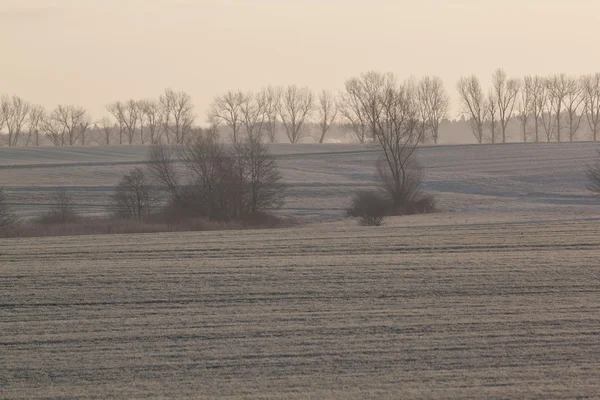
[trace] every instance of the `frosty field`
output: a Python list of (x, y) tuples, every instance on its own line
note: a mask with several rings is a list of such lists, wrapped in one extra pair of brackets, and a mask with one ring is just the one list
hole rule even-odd
[[(455, 214), (467, 214), (466, 220), (474, 218), (525, 220), (549, 220), (600, 217), (598, 201), (585, 190), (585, 167), (596, 155), (596, 143), (574, 143), (440, 146), (420, 148), (419, 161), (425, 169), (425, 189), (436, 195), (440, 211)], [(49, 193), (57, 187), (65, 187), (73, 193), (78, 210), (84, 213), (102, 213), (106, 211), (113, 189), (123, 175), (146, 159), (147, 146), (114, 146), (113, 147), (57, 148), (50, 147), (10, 149), (0, 147), (0, 185), (5, 186), (9, 198), (21, 215), (27, 216), (36, 215), (49, 208)], [(273, 147), (286, 182), (289, 186), (285, 204), (280, 213), (317, 220), (332, 220), (341, 218), (354, 190), (371, 187), (378, 153), (373, 148), (356, 145), (290, 145), (280, 144)]]
[[(365, 228), (340, 218), (353, 190), (370, 187), (377, 153), (371, 148), (348, 145), (279, 145), (274, 148), (290, 190), (282, 213), (317, 222), (292, 229), (17, 239), (0, 239), (0, 398), (319, 398), (359, 399), (400, 398), (594, 398), (600, 393), (600, 201), (585, 191), (585, 167), (596, 155), (594, 143), (423, 147), (418, 157), (426, 172), (425, 189), (437, 196), (440, 213), (389, 219), (383, 227)], [(147, 149), (140, 147), (95, 148), (0, 149), (0, 180), (21, 215), (35, 215), (48, 206), (48, 193), (56, 186), (67, 186), (76, 196), (79, 210), (90, 213), (104, 211), (109, 195), (123, 173), (144, 160)]]
[(344, 223), (332, 223), (298, 229), (255, 231), (0, 240), (0, 354), (0, 398), (207, 398), (471, 398), (590, 398), (600, 394), (600, 269), (600, 227), (597, 222), (472, 224), (408, 227), (399, 220), (380, 228), (362, 228)]

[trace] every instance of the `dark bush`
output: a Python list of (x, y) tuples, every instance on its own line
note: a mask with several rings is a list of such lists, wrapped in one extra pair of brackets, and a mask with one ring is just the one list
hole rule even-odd
[(380, 226), (383, 222), (385, 216), (389, 214), (393, 204), (386, 194), (387, 193), (376, 191), (360, 191), (355, 193), (352, 198), (350, 207), (347, 211), (347, 216), (359, 218), (360, 225), (367, 226)]

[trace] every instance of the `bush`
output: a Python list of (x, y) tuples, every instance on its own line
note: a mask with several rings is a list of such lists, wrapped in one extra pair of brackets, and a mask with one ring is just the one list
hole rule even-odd
[(128, 219), (134, 219), (141, 220), (146, 218), (150, 213), (152, 205), (153, 207), (157, 200), (152, 187), (148, 181), (142, 169), (138, 167), (133, 169), (130, 173), (124, 176), (117, 187), (113, 199), (113, 211), (119, 218)]
[(173, 166), (174, 157), (165, 146), (156, 145), (151, 148), (148, 166), (154, 178), (163, 187), (167, 189), (171, 196), (165, 209), (165, 215), (176, 220), (192, 217), (201, 217), (220, 222), (239, 221), (254, 215), (258, 218), (269, 210), (278, 209), (282, 204), (285, 187), (281, 182), (281, 176), (275, 157), (271, 155), (267, 146), (256, 139), (247, 138), (228, 148), (218, 141), (218, 137), (212, 134), (204, 134), (191, 139), (177, 148), (177, 154), (190, 176), (190, 180), (184, 184), (180, 181)]
[(385, 193), (376, 191), (358, 191), (352, 198), (350, 207), (347, 211), (347, 216), (359, 218), (359, 223), (364, 226), (378, 226), (382, 225), (384, 218), (390, 211), (392, 207), (392, 203), (386, 195)]

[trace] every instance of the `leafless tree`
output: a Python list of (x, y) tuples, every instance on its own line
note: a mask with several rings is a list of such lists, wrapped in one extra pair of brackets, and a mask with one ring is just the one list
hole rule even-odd
[(35, 146), (40, 146), (40, 134), (42, 127), (43, 121), (45, 117), (45, 111), (42, 105), (35, 105), (31, 106), (28, 117), (28, 135), (26, 143), (27, 147), (31, 141), (33, 136), (35, 139)]
[(284, 185), (281, 182), (281, 175), (279, 171), (275, 157), (271, 155), (266, 145), (256, 138), (248, 137), (234, 146), (232, 152), (232, 157), (236, 162), (237, 170), (241, 175), (241, 184), (243, 189), (242, 198), (242, 206), (241, 210), (242, 214), (246, 214), (253, 215), (271, 209), (278, 208), (282, 205)]
[(278, 120), (278, 112), (281, 96), (281, 89), (275, 87), (269, 86), (260, 91), (257, 97), (257, 100), (264, 114), (264, 126), (269, 142), (273, 144), (276, 140), (276, 131)]
[(179, 148), (179, 158), (192, 176), (193, 185), (192, 192), (183, 198), (182, 206), (196, 211), (201, 215), (211, 219), (226, 220), (236, 216), (239, 211), (240, 203), (239, 195), (241, 191), (240, 183), (234, 171), (235, 166), (229, 157), (225, 146), (219, 143), (216, 136), (208, 135), (201, 135), (187, 142)]
[(180, 200), (182, 196), (182, 191), (178, 174), (175, 165), (177, 158), (174, 149), (165, 145), (157, 143), (150, 146), (149, 156), (147, 166), (155, 181), (156, 181), (164, 187), (173, 199)]
[(499, 111), (498, 106), (498, 100), (494, 91), (491, 90), (488, 95), (488, 99), (485, 104), (487, 108), (487, 115), (490, 132), (490, 140), (492, 144), (496, 144), (496, 130), (498, 122), (498, 115)]
[(234, 92), (230, 91), (222, 96), (215, 98), (210, 107), (209, 118), (217, 119), (221, 121), (232, 130), (232, 142), (237, 143), (239, 139), (239, 132), (243, 125), (242, 104), (244, 100), (244, 94), (240, 91)]
[(152, 100), (141, 100), (138, 104), (140, 110), (143, 116), (143, 118), (147, 126), (149, 134), (149, 140), (150, 144), (155, 144), (159, 142), (161, 138), (163, 125), (162, 122), (162, 117), (160, 105), (156, 101)]
[(101, 134), (101, 139), (97, 139), (96, 142), (101, 145), (110, 145), (112, 136), (115, 128), (115, 124), (107, 117), (104, 117), (100, 120), (98, 129)]
[(522, 131), (522, 138), (524, 143), (527, 142), (529, 134), (528, 127), (529, 121), (533, 112), (534, 83), (534, 80), (532, 76), (525, 76), (522, 87), (519, 94), (516, 108), (518, 113), (517, 117), (521, 125)]
[(51, 199), (53, 203), (50, 211), (41, 217), (41, 223), (65, 224), (74, 222), (77, 218), (77, 214), (75, 211), (73, 197), (66, 189), (62, 188), (51, 194)]
[(190, 96), (184, 92), (176, 92), (168, 88), (160, 98), (160, 103), (163, 115), (163, 125), (168, 141), (172, 141), (176, 144), (181, 144), (185, 142), (192, 129), (195, 118), (193, 111), (193, 104)]
[(122, 178), (116, 189), (113, 200), (113, 209), (117, 216), (121, 218), (142, 220), (149, 215), (156, 201), (152, 186), (146, 177), (144, 172), (141, 168), (137, 167)]
[(533, 76), (531, 85), (532, 95), (532, 113), (534, 125), (534, 133), (535, 143), (539, 142), (539, 136), (540, 131), (539, 126), (540, 120), (543, 116), (544, 111), (544, 107), (547, 101), (546, 96), (546, 86), (545, 79), (538, 76)]
[(301, 88), (294, 85), (290, 85), (283, 90), (281, 99), (278, 111), (288, 138), (292, 144), (298, 143), (304, 136), (304, 124), (310, 117), (313, 111), (314, 105), (314, 95), (308, 88), (304, 87)]
[(242, 95), (240, 106), (240, 111), (242, 124), (246, 131), (247, 137), (261, 141), (263, 130), (265, 124), (265, 120), (267, 116), (263, 108), (264, 104), (259, 97), (250, 92)]
[(483, 143), (484, 135), (484, 126), (487, 115), (487, 105), (479, 79), (474, 75), (470, 75), (472, 76), (460, 78), (457, 87), (462, 108), (463, 115), (467, 115), (469, 118), (473, 134), (479, 144)]
[(339, 102), (338, 109), (341, 115), (346, 122), (345, 125), (353, 134), (360, 144), (363, 144), (367, 142), (369, 138), (369, 129), (367, 120), (364, 114), (363, 107), (360, 100), (361, 92), (359, 82), (358, 80), (349, 80), (346, 84), (346, 91), (339, 96)]
[(500, 126), (502, 134), (502, 142), (506, 143), (507, 136), (506, 134), (507, 126), (513, 115), (516, 101), (519, 91), (519, 83), (518, 79), (508, 78), (505, 70), (499, 69), (493, 74), (492, 78), (494, 90), (494, 96), (497, 104)]
[(589, 127), (592, 133), (592, 139), (597, 142), (598, 134), (600, 131), (600, 72), (593, 75), (586, 75), (583, 79), (583, 88), (584, 108)]
[(117, 102), (110, 104), (106, 107), (108, 112), (114, 117), (117, 122), (119, 137), (119, 144), (122, 145), (123, 143), (123, 134), (125, 131), (125, 124), (124, 122), (126, 118), (125, 116), (126, 112), (126, 105), (121, 102)]
[(319, 143), (322, 144), (328, 131), (336, 120), (338, 112), (335, 96), (330, 91), (323, 90), (319, 96), (318, 113), (319, 117), (318, 124), (320, 131)]
[(540, 118), (547, 143), (548, 142), (552, 141), (555, 136), (556, 125), (557, 122), (554, 117), (554, 112), (557, 107), (555, 103), (558, 99), (552, 95), (550, 87), (552, 84), (550, 79), (544, 79), (544, 90), (542, 100), (543, 100), (542, 109), (540, 116)]
[(449, 98), (444, 86), (442, 79), (438, 77), (431, 77), (427, 76), (420, 80), (418, 87), (418, 98), (421, 110), (422, 119), (427, 131), (429, 131), (435, 144), (437, 144), (439, 139), (439, 128), (442, 121), (447, 115), (449, 107)]
[(558, 142), (561, 142), (561, 136), (562, 128), (561, 119), (565, 98), (568, 92), (568, 78), (564, 73), (559, 75), (554, 75), (549, 78), (547, 82), (549, 102), (552, 105), (555, 117), (556, 130), (556, 137)]
[(42, 125), (42, 129), (47, 137), (51, 140), (55, 146), (75, 145), (79, 139), (85, 144), (85, 134), (91, 124), (91, 121), (84, 108), (70, 105), (58, 105), (56, 109), (46, 118)]
[(418, 111), (415, 87), (409, 83), (398, 84), (394, 75), (390, 73), (385, 74), (374, 72), (368, 72), (347, 82), (346, 87), (354, 91), (361, 104), (361, 108), (376, 142), (382, 150), (384, 168), (380, 169), (382, 181), (392, 200), (395, 212), (403, 214), (411, 195), (408, 177), (413, 156), (421, 139), (417, 124)]
[(17, 96), (3, 96), (0, 100), (0, 111), (3, 115), (2, 119), (7, 127), (8, 133), (8, 146), (13, 147), (18, 145), (22, 133), (28, 118), (30, 109), (31, 107), (29, 103)]
[(140, 122), (141, 113), (138, 106), (138, 102), (134, 100), (130, 100), (125, 103), (123, 112), (122, 116), (123, 120), (123, 124), (125, 131), (126, 137), (129, 145), (133, 144), (138, 125)]
[(576, 137), (577, 133), (579, 130), (584, 113), (583, 106), (584, 100), (583, 91), (583, 87), (581, 79), (572, 76), (567, 78), (566, 83), (568, 84), (564, 101), (565, 105), (565, 112), (567, 120), (568, 133), (569, 141), (573, 141)]

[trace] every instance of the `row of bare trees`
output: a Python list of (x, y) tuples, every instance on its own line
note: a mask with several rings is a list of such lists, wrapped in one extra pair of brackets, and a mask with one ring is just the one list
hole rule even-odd
[(593, 140), (597, 141), (600, 130), (600, 73), (578, 77), (559, 74), (546, 77), (534, 76), (527, 76), (522, 79), (508, 77), (504, 70), (498, 69), (492, 74), (492, 86), (486, 95), (477, 76), (462, 77), (457, 84), (462, 113), (468, 118), (472, 133), (479, 144), (487, 141), (494, 143), (500, 141), (504, 143), (508, 140), (507, 129), (510, 120), (517, 119), (520, 124), (521, 138), (523, 142), (532, 141), (554, 141), (575, 140), (582, 127), (582, 121), (586, 121)]
[(118, 144), (133, 144), (138, 136), (140, 144), (155, 144), (163, 142), (177, 144), (181, 144), (191, 135), (195, 128), (194, 124), (195, 118), (192, 99), (187, 93), (167, 89), (157, 100), (151, 99), (122, 101), (117, 101), (108, 105), (106, 110), (113, 116), (115, 123), (105, 117), (100, 122), (101, 128), (104, 133), (105, 144), (110, 144), (111, 133), (115, 127), (118, 134)]
[(17, 96), (3, 96), (0, 100), (0, 131), (6, 130), (7, 145), (11, 147), (21, 145), (28, 146), (32, 145), (39, 146), (43, 137), (56, 146), (86, 145), (93, 142), (97, 144), (108, 145), (116, 143), (121, 144), (145, 143), (153, 144), (162, 142), (180, 144), (198, 128), (194, 124), (195, 118), (191, 97), (184, 92), (178, 92), (168, 89), (156, 100), (131, 100), (124, 102), (118, 101), (107, 106), (107, 110), (113, 118), (104, 117), (99, 121), (94, 122), (85, 108), (72, 105), (58, 105), (55, 109), (48, 112), (41, 106), (32, 104)]
[[(457, 88), (461, 114), (467, 119), (476, 142), (505, 143), (509, 138), (509, 126), (520, 126), (520, 139), (527, 142), (576, 140), (586, 124), (592, 140), (597, 140), (600, 129), (600, 73), (578, 77), (561, 74), (546, 77), (528, 76), (521, 79), (508, 76), (504, 70), (498, 69), (492, 74), (492, 87), (485, 91), (478, 77), (474, 75), (463, 77), (458, 81)], [(109, 116), (94, 122), (84, 108), (71, 105), (60, 105), (48, 113), (43, 107), (30, 104), (18, 96), (3, 96), (0, 101), (0, 131), (6, 132), (6, 141), (9, 146), (26, 145), (40, 145), (41, 137), (58, 146), (95, 143), (100, 144), (181, 144), (202, 130), (197, 126), (192, 99), (187, 93), (168, 89), (156, 99), (117, 101), (106, 106)], [(216, 97), (211, 104), (207, 114), (210, 131), (227, 131), (233, 144), (245, 138), (274, 143), (280, 131), (292, 143), (298, 143), (309, 135), (322, 144), (333, 126), (340, 126), (359, 143), (375, 141), (375, 133), (368, 122), (369, 99), (363, 99), (355, 81), (351, 80), (340, 93), (325, 91), (316, 94), (307, 88), (293, 85), (282, 87), (269, 86), (256, 93), (235, 90)], [(408, 79), (405, 83), (413, 95), (413, 101), (416, 112), (414, 120), (421, 139), (438, 143), (441, 123), (448, 117), (450, 99), (439, 77), (425, 77), (418, 81)]]
[(33, 105), (17, 96), (3, 96), (0, 100), (0, 130), (6, 127), (8, 146), (13, 147), (19, 145), (40, 145), (40, 135), (45, 135), (54, 145), (72, 145), (79, 141), (85, 145), (85, 135), (91, 123), (85, 109), (69, 105), (60, 105), (48, 113), (40, 105)]
[[(281, 126), (290, 142), (297, 143), (308, 135), (307, 124), (311, 123), (319, 127), (315, 138), (319, 143), (323, 143), (333, 124), (342, 124), (346, 131), (350, 132), (359, 143), (365, 143), (374, 140), (374, 134), (370, 128), (363, 101), (356, 83), (346, 86), (346, 90), (337, 95), (329, 91), (321, 91), (317, 96), (307, 88), (293, 85), (285, 87), (268, 87), (257, 93), (238, 91), (231, 91), (214, 99), (209, 112), (209, 120), (214, 124), (222, 124), (228, 127), (232, 133), (232, 140), (235, 144), (243, 133), (251, 138), (266, 137), (269, 142), (275, 142), (277, 126)], [(449, 98), (439, 77), (426, 77), (418, 82), (409, 81), (407, 84), (415, 94), (414, 101), (418, 112), (415, 117), (419, 122), (419, 129), (424, 137), (430, 136), (436, 144), (439, 137), (439, 127), (441, 122), (447, 115), (449, 107)]]

